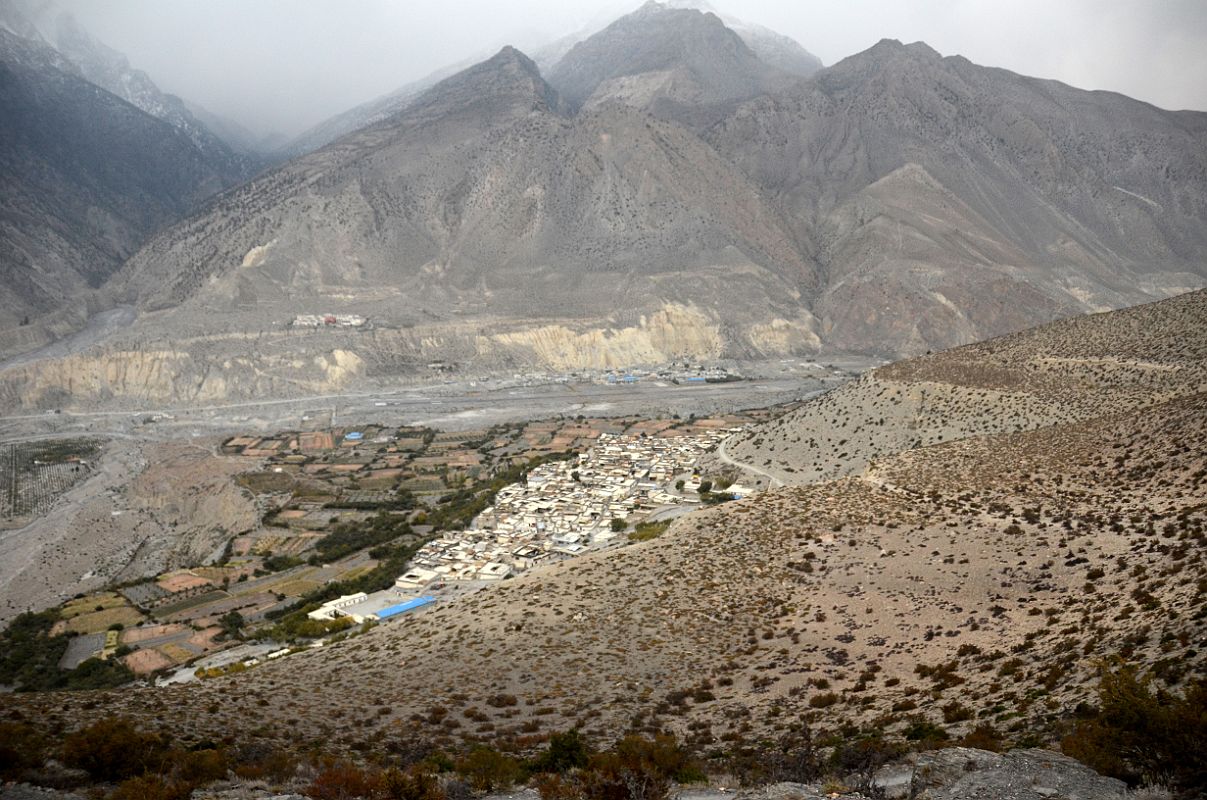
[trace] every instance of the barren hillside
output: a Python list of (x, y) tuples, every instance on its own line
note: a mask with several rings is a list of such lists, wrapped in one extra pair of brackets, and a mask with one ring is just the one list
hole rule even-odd
[(1194, 292), (1155, 304), (1065, 320), (1025, 332), (882, 367), (764, 427), (726, 442), (728, 456), (773, 475), (789, 485), (860, 473), (875, 459), (905, 450), (968, 437), (1028, 430), (1092, 418), (1102, 414), (1147, 408), (1171, 398), (1191, 396), (1207, 389), (1207, 293)]

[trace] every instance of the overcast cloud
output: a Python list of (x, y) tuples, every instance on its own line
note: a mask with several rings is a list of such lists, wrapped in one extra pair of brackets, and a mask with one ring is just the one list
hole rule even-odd
[[(233, 119), (261, 135), (275, 130), (291, 136), (338, 112), (388, 92), (448, 64), (490, 54), (506, 43), (524, 50), (611, 19), (638, 6), (638, 0), (148, 0), (56, 0), (100, 40), (121, 51), (165, 89)], [(1207, 0), (717, 0), (717, 10), (785, 32), (829, 65), (882, 39), (923, 40), (945, 55), (962, 54), (977, 63), (1060, 80), (1082, 88), (1118, 91), (1166, 108), (1207, 110)]]

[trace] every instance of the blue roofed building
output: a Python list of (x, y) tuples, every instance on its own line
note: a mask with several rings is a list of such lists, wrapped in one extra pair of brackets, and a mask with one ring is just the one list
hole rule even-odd
[(387, 607), (376, 612), (374, 616), (379, 620), (385, 620), (402, 614), (407, 612), (430, 604), (436, 602), (436, 598), (432, 596), (421, 596), (398, 604)]

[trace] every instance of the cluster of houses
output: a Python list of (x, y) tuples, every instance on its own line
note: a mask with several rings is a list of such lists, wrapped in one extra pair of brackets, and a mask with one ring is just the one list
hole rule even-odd
[(367, 321), (363, 316), (351, 314), (306, 314), (295, 316), (290, 326), (297, 328), (348, 327), (356, 328), (364, 326)]
[(576, 556), (595, 544), (606, 542), (618, 534), (613, 519), (628, 523), (660, 508), (699, 500), (691, 491), (686, 496), (673, 490), (676, 475), (684, 475), (688, 482), (700, 456), (717, 446), (732, 430), (706, 430), (688, 435), (646, 436), (602, 434), (591, 449), (572, 460), (547, 463), (531, 470), (525, 482), (509, 485), (498, 492), (493, 506), (482, 511), (469, 530), (449, 532), (423, 546), (397, 583), (398, 589), (416, 589), (438, 580), (499, 580), (545, 562)]

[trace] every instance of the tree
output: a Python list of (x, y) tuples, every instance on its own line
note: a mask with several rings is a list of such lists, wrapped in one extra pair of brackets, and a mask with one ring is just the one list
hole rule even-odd
[(241, 638), (241, 630), (245, 624), (245, 620), (241, 613), (233, 610), (219, 618), (218, 622), (222, 629), (222, 635), (227, 638)]
[(613, 518), (610, 523), (610, 528), (612, 532), (618, 533), (624, 530), (627, 526), (626, 520), (619, 518)]
[(698, 493), (702, 495), (709, 493), (712, 489), (713, 483), (709, 480), (703, 480), (700, 484), (698, 489)]

